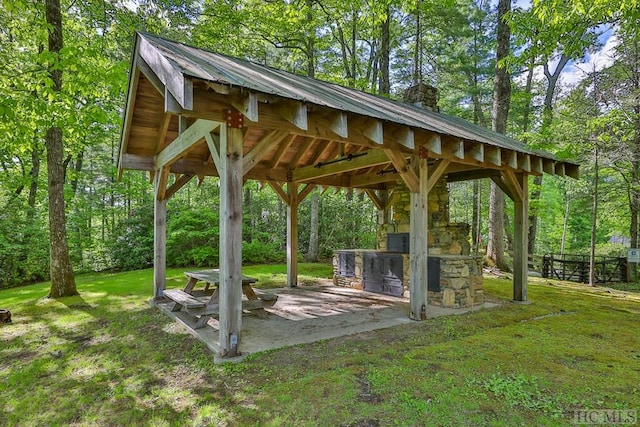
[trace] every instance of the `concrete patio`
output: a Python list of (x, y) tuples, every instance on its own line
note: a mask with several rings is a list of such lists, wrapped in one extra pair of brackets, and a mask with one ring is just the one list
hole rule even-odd
[[(266, 309), (267, 314), (259, 315), (248, 313), (243, 314), (241, 357), (224, 361), (239, 360), (251, 353), (376, 330), (413, 322), (409, 318), (409, 300), (327, 284), (292, 288), (269, 289), (269, 293), (278, 294), (278, 301), (274, 306)], [(194, 330), (192, 317), (184, 312), (171, 312), (172, 302), (156, 304), (166, 314), (183, 326), (172, 330), (172, 332), (188, 332), (204, 343), (213, 352), (218, 356), (220, 348), (218, 326), (218, 321), (212, 318), (204, 328)], [(427, 312), (429, 318), (450, 315), (456, 315), (497, 306), (497, 304), (486, 302), (475, 307), (452, 309), (429, 305)]]

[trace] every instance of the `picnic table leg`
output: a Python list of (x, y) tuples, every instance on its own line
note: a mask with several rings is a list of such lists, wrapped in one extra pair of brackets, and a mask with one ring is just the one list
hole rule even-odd
[(191, 277), (190, 277), (188, 281), (183, 290), (185, 292), (189, 294), (192, 294), (194, 288), (199, 279), (198, 279)]
[(250, 300), (258, 300), (259, 298), (254, 291), (251, 285), (249, 284), (243, 284), (242, 287), (243, 292), (247, 297)]
[[(259, 300), (259, 298), (254, 291), (250, 283), (244, 284), (243, 282), (242, 287), (243, 292), (249, 300)], [(264, 319), (268, 317), (268, 313), (262, 308), (258, 308), (250, 311), (258, 317)]]
[(194, 326), (194, 329), (198, 329), (202, 328), (207, 325), (208, 321), (211, 316), (207, 315), (201, 315), (197, 320)]

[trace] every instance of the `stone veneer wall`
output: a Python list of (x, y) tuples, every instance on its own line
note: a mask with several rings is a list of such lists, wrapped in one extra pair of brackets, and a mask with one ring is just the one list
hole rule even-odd
[[(484, 302), (482, 276), (482, 257), (470, 257), (469, 224), (449, 223), (449, 195), (446, 179), (439, 180), (429, 194), (428, 205), (428, 235), (429, 255), (440, 257), (441, 261), (440, 284), (441, 292), (428, 292), (428, 303), (447, 307), (467, 307)], [(387, 251), (387, 237), (389, 233), (410, 233), (410, 193), (404, 184), (398, 183), (395, 188), (389, 191), (389, 200), (379, 222), (377, 233), (377, 251)], [(334, 283), (338, 285), (362, 289), (362, 253), (367, 250), (353, 250), (355, 254), (355, 277), (346, 277), (338, 275), (338, 264), (337, 251), (334, 255)], [(409, 254), (403, 254), (403, 281), (405, 289), (405, 296), (408, 297), (408, 287), (410, 276)]]
[[(428, 220), (429, 228), (428, 233), (429, 255), (469, 255), (470, 251), (469, 234), (469, 225), (462, 223), (449, 223), (449, 193), (445, 179), (440, 179), (429, 194), (428, 209)], [(391, 191), (382, 222), (378, 225), (377, 234), (377, 249), (383, 251), (387, 250), (387, 234), (392, 233), (410, 233), (410, 213), (411, 207), (409, 190), (404, 186), (399, 184)]]
[[(473, 257), (457, 255), (441, 255), (440, 260), (440, 292), (428, 291), (428, 298), (429, 304), (451, 308), (470, 307), (484, 303), (483, 282), (481, 271), (482, 257)], [(333, 259), (334, 285), (363, 290), (363, 253), (380, 251), (356, 249), (349, 251), (355, 253), (355, 273), (353, 277), (346, 277), (338, 274), (338, 259), (336, 251)], [(410, 280), (410, 260), (408, 254), (403, 254), (403, 281), (405, 289), (405, 297), (409, 297), (408, 285)]]

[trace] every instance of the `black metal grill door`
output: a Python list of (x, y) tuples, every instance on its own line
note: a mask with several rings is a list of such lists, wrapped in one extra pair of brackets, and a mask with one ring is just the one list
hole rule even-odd
[(363, 288), (367, 291), (401, 297), (404, 293), (403, 280), (403, 258), (401, 255), (384, 253), (367, 252), (363, 254)]

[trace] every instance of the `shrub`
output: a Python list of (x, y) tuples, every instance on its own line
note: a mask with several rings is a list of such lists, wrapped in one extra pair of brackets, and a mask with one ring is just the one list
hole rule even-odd
[(154, 219), (152, 206), (146, 205), (130, 212), (129, 216), (119, 222), (115, 232), (108, 244), (111, 254), (113, 267), (117, 269), (126, 270), (140, 269), (145, 268), (153, 263)]

